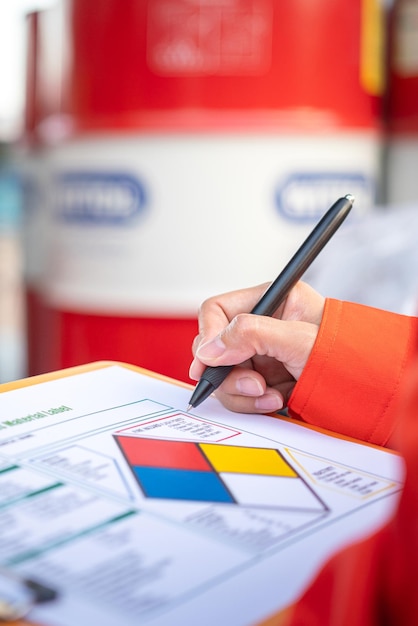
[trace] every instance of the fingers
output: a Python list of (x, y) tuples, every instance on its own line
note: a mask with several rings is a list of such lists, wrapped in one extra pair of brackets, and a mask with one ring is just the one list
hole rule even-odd
[[(236, 315), (251, 311), (269, 286), (266, 282), (258, 286), (219, 295), (208, 299), (201, 304), (199, 311), (199, 334), (194, 343), (194, 354), (199, 343), (203, 343), (221, 332)], [(290, 292), (285, 301), (278, 309), (273, 317), (284, 319), (309, 322), (319, 324), (322, 317), (325, 299), (306, 283), (299, 281)]]
[(268, 387), (263, 376), (254, 370), (243, 368), (239, 366), (233, 369), (225, 381), (215, 393), (216, 397), (220, 400), (225, 407), (236, 412), (251, 413), (269, 413), (276, 412), (286, 406), (289, 397), (295, 383), (294, 379), (282, 383), (274, 387)]
[(256, 413), (261, 414), (270, 413), (274, 413), (282, 409), (284, 405), (283, 400), (279, 394), (273, 391), (269, 391), (261, 397), (255, 399), (253, 398), (240, 395), (232, 395), (216, 392), (215, 395), (227, 409), (235, 412), (246, 413)]
[[(252, 309), (268, 287), (268, 283), (253, 287), (223, 294), (209, 298), (202, 303), (199, 309), (198, 321), (199, 323), (199, 333), (193, 341), (192, 350), (194, 356), (199, 345), (205, 343), (222, 332), (232, 319), (238, 314)], [(194, 380), (198, 380), (205, 369), (205, 365), (195, 357), (190, 367), (189, 376)]]
[(199, 309), (198, 319), (199, 327), (199, 332), (194, 345), (196, 349), (199, 342), (204, 342), (222, 331), (237, 314), (251, 311), (264, 292), (267, 288), (269, 284), (264, 284), (256, 287), (234, 291), (209, 298), (202, 303)]
[[(195, 355), (196, 359), (206, 366), (233, 365), (243, 363), (256, 355), (268, 357), (284, 364), (285, 368), (294, 378), (298, 379), (305, 365), (317, 336), (318, 326), (312, 323), (279, 320), (263, 316), (257, 316), (246, 314), (239, 314), (220, 333), (208, 341), (199, 344)], [(194, 366), (190, 374), (197, 374)]]

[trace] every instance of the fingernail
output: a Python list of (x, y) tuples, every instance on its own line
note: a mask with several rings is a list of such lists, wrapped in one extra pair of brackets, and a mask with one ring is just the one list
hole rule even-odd
[(224, 342), (218, 336), (213, 339), (201, 345), (198, 349), (196, 353), (197, 358), (209, 359), (213, 359), (218, 357), (222, 355), (226, 348)]
[(197, 366), (197, 360), (195, 359), (193, 359), (189, 369), (189, 378), (193, 380), (198, 380), (198, 376), (195, 373), (195, 369)]
[(236, 386), (239, 393), (250, 396), (261, 396), (264, 391), (262, 386), (259, 381), (253, 378), (249, 377), (244, 377), (237, 380)]
[(267, 393), (260, 397), (255, 400), (255, 407), (260, 410), (271, 411), (275, 411), (280, 410), (283, 406), (283, 402), (280, 396), (273, 393)]

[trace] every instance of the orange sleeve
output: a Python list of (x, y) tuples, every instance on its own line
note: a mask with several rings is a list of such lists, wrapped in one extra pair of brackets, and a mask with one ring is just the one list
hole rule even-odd
[(292, 393), (289, 403), (289, 414), (308, 423), (352, 437), (380, 445), (386, 445), (395, 427), (396, 406), (399, 398), (399, 388), (410, 360), (418, 351), (418, 319), (358, 304), (327, 299), (323, 317), (317, 339), (307, 364)]
[[(406, 470), (406, 480), (398, 507), (389, 522), (377, 532), (345, 548), (328, 561), (294, 605), (288, 608), (282, 620), (269, 620), (268, 626), (368, 626), (383, 624), (395, 626), (409, 626), (418, 624), (418, 596), (417, 592), (418, 568), (418, 543), (417, 522), (418, 500), (418, 419), (418, 359), (413, 360), (408, 365), (407, 371), (402, 381), (398, 409), (400, 415), (396, 435), (399, 448), (404, 458)], [(416, 327), (416, 321), (412, 320), (412, 326)]]

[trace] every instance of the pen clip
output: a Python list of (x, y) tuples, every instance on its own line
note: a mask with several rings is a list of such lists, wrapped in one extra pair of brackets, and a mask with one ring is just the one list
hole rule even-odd
[(10, 570), (4, 568), (0, 568), (0, 621), (13, 621), (18, 620), (26, 616), (35, 605), (53, 600), (57, 597), (57, 592), (51, 588), (37, 581), (23, 577)]

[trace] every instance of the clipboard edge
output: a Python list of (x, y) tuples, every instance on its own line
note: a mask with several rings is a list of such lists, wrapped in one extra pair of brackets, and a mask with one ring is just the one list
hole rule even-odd
[(120, 361), (106, 360), (101, 360), (61, 369), (8, 382), (0, 384), (0, 393), (11, 391), (34, 385), (40, 384), (54, 380), (114, 366), (120, 366), (142, 374), (154, 378), (189, 389), (193, 389), (192, 385), (153, 371), (135, 365)]

